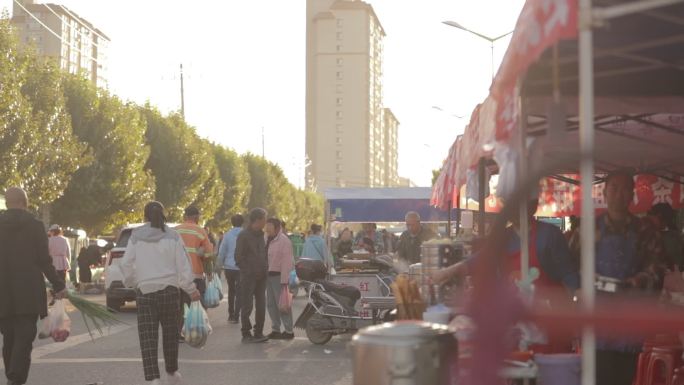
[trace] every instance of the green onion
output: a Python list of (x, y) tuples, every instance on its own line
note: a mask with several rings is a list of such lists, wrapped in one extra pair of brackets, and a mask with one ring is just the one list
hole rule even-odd
[(95, 303), (75, 294), (71, 291), (69, 291), (66, 297), (71, 303), (81, 314), (90, 336), (94, 340), (93, 332), (90, 325), (89, 319), (101, 336), (104, 336), (103, 327), (109, 327), (120, 324), (127, 324), (114, 316), (113, 316), (109, 309), (103, 305)]

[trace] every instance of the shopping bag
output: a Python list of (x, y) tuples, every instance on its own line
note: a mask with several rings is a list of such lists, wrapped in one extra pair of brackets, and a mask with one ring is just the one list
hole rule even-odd
[(215, 286), (216, 279), (213, 279), (207, 284), (207, 288), (204, 294), (203, 303), (206, 308), (215, 308), (219, 306), (220, 302), (220, 292), (216, 285)]
[(50, 321), (49, 317), (46, 317), (42, 319), (39, 319), (37, 324), (38, 336), (39, 339), (46, 339), (50, 337)]
[(219, 295), (219, 301), (223, 300), (224, 296), (222, 289), (222, 283), (219, 275), (215, 272), (214, 272), (212, 276), (213, 278), (211, 282), (215, 287)]
[(289, 290), (281, 290), (278, 306), (281, 313), (289, 313), (291, 310), (293, 299), (292, 300), (292, 295)]
[(49, 310), (48, 315), (42, 322), (41, 328), (39, 334), (39, 338), (43, 338), (51, 337), (56, 342), (64, 342), (70, 334), (71, 322), (66, 310), (63, 300), (57, 300), (52, 308)]
[(208, 337), (212, 332), (207, 313), (198, 301), (193, 301), (189, 307), (186, 304), (185, 311), (185, 316), (184, 325), (182, 333), (185, 341), (189, 346), (196, 348), (201, 348), (206, 344)]
[(296, 270), (293, 269), (290, 273), (289, 278), (289, 288), (291, 292), (296, 292), (297, 289), (299, 284), (299, 280), (296, 273)]

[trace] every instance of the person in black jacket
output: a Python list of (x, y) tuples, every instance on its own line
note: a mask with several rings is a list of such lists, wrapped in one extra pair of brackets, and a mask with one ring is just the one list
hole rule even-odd
[[(263, 230), (266, 224), (267, 213), (264, 209), (256, 208), (249, 212), (249, 225), (237, 236), (235, 256), (236, 263), (240, 270), (241, 316), (243, 343), (258, 343), (268, 341), (263, 334), (266, 306), (265, 295), (268, 270), (268, 262), (264, 232)], [(254, 306), (255, 308), (255, 323), (252, 335), (252, 325), (249, 319)]]
[(64, 298), (66, 294), (64, 281), (58, 277), (48, 250), (48, 241), (44, 225), (27, 211), (28, 199), (25, 191), (19, 188), (11, 188), (6, 191), (6, 202), (8, 210), (0, 214), (0, 330), (3, 336), (3, 358), (8, 385), (26, 384), (29, 372), (32, 343), (36, 336), (38, 317), (43, 318), (47, 316), (47, 296), (44, 276), (50, 281), (56, 299)]

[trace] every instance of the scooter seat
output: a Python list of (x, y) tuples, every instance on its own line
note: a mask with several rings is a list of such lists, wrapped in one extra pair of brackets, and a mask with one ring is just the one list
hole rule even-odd
[(360, 290), (356, 287), (340, 285), (329, 281), (322, 281), (318, 281), (325, 289), (327, 291), (349, 299), (351, 302), (351, 307), (354, 307), (357, 301), (360, 299), (361, 295)]

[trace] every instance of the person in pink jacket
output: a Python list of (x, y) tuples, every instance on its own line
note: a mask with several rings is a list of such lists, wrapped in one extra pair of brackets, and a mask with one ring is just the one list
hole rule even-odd
[[(288, 289), (289, 276), (294, 264), (292, 244), (287, 235), (282, 232), (282, 222), (278, 219), (274, 218), (270, 218), (267, 222), (265, 230), (266, 234), (266, 247), (268, 258), (269, 269), (267, 283), (267, 307), (272, 326), (272, 333), (267, 337), (270, 339), (279, 339), (290, 340), (294, 338), (293, 327), (293, 320), (291, 308), (287, 313), (281, 312), (278, 306), (281, 292)], [(285, 332), (281, 332), (281, 322)]]

